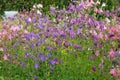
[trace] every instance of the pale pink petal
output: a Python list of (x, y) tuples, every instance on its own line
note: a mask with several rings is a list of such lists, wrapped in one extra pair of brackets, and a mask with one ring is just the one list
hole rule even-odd
[(115, 55), (114, 49), (110, 49), (109, 53), (110, 57), (110, 59), (114, 59), (115, 57), (114, 53)]
[(4, 60), (8, 60), (8, 57), (5, 53), (3, 57)]
[(99, 50), (96, 50), (95, 55), (98, 56), (99, 56)]

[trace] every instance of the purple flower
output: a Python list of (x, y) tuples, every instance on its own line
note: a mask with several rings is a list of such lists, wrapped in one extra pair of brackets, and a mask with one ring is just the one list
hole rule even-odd
[(37, 76), (35, 75), (33, 76), (34, 80), (37, 80)]
[(76, 6), (76, 10), (77, 12), (81, 11), (84, 7), (84, 3), (83, 2), (81, 3), (80, 4)]
[(37, 27), (37, 28), (42, 29), (44, 28), (44, 25), (41, 23), (39, 23)]
[(28, 57), (29, 55), (28, 51), (27, 53), (26, 51), (25, 56)]
[(94, 60), (92, 61), (96, 60), (96, 57), (95, 56), (91, 56), (90, 55), (89, 60)]
[(45, 61), (47, 59), (46, 56), (45, 56), (41, 53), (39, 53), (38, 56), (39, 57), (41, 61)]
[(102, 62), (99, 66), (100, 69), (103, 69), (104, 67), (103, 63)]
[(54, 68), (50, 68), (50, 72), (51, 74), (54, 70)]
[(88, 20), (88, 25), (91, 26), (94, 24), (92, 19), (90, 17)]
[(45, 24), (47, 22), (48, 16), (44, 17), (44, 20), (43, 20)]
[(39, 68), (39, 64), (37, 63), (35, 63), (34, 66), (35, 69), (38, 69)]
[(98, 41), (95, 41), (94, 44), (94, 46), (98, 47), (99, 45)]
[(49, 64), (54, 65), (56, 64), (56, 61), (55, 60), (51, 60), (50, 59)]
[(47, 59), (46, 56), (43, 55), (39, 58), (43, 61), (45, 61)]
[(59, 45), (63, 44), (61, 43), (63, 42), (59, 40), (55, 40), (55, 43)]
[(117, 62), (116, 65), (120, 66), (120, 62)]
[(34, 44), (30, 44), (30, 48), (34, 48), (35, 45)]
[(99, 22), (98, 21), (94, 21), (94, 25), (96, 28), (99, 24)]
[(120, 52), (115, 52), (115, 57), (116, 57), (120, 58)]
[(76, 32), (77, 35), (81, 35), (82, 34), (80, 29), (77, 29)]
[(58, 60), (57, 56), (56, 58), (55, 56), (54, 61), (57, 62)]
[(92, 34), (92, 37), (95, 41), (98, 40), (98, 36), (94, 34)]
[(116, 66), (120, 66), (120, 62), (116, 61), (112, 61), (112, 65)]
[(69, 47), (71, 44), (69, 42), (65, 41), (64, 44), (65, 47)]
[(78, 49), (82, 50), (82, 47), (79, 45), (75, 44), (74, 47), (74, 49)]
[(110, 16), (110, 12), (108, 10), (104, 12), (104, 15), (108, 17)]
[(21, 65), (23, 68), (25, 66), (25, 62), (22, 62)]
[(69, 34), (71, 39), (74, 39), (75, 35), (73, 31), (69, 31), (71, 32)]
[(109, 33), (108, 36), (110, 38), (114, 37), (115, 35), (111, 33)]
[(72, 19), (71, 18), (70, 24), (75, 24), (77, 22), (76, 18)]
[(47, 57), (51, 57), (51, 54), (49, 53), (48, 52)]
[(73, 4), (69, 4), (68, 9), (69, 7), (70, 12), (74, 12), (75, 10), (75, 6)]
[(53, 16), (55, 12), (56, 12), (55, 7), (50, 7), (50, 10), (52, 14)]
[(97, 70), (95, 65), (94, 67), (93, 65), (92, 70), (95, 71)]
[(120, 23), (120, 17), (119, 17), (117, 19)]
[(31, 18), (26, 18), (25, 21), (27, 24), (31, 22), (32, 21)]
[(106, 27), (102, 24), (100, 26), (101, 31), (102, 30)]
[(29, 35), (31, 38), (35, 36), (35, 35), (32, 31)]
[(38, 46), (44, 42), (44, 40), (39, 40), (38, 42), (37, 40), (36, 46)]
[(35, 23), (38, 21), (35, 19), (33, 19), (32, 22)]
[(25, 38), (26, 40), (30, 40), (30, 36), (28, 35), (26, 35)]
[(40, 36), (37, 32), (36, 37), (38, 40), (40, 37)]
[(118, 7), (117, 12), (120, 13), (120, 8), (119, 9)]
[(4, 53), (6, 53), (7, 49), (5, 46), (3, 50), (4, 50)]

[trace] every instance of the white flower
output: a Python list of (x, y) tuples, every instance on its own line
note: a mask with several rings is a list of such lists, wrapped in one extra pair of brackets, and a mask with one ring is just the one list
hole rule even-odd
[(95, 2), (98, 4), (100, 4), (100, 1)]
[(0, 48), (0, 51), (4, 51), (3, 48)]
[(107, 28), (105, 25), (103, 29), (106, 30)]
[(33, 20), (30, 18), (28, 18), (28, 21), (31, 22)]
[(102, 7), (105, 7), (106, 5), (106, 3), (104, 3), (103, 2)]
[(41, 10), (37, 10), (37, 14), (43, 15), (42, 14), (40, 11)]
[(33, 5), (33, 8), (36, 8), (36, 5)]
[(37, 7), (38, 8), (43, 8), (43, 5), (42, 4), (38, 4)]
[(111, 22), (110, 19), (106, 18), (106, 22), (109, 23)]

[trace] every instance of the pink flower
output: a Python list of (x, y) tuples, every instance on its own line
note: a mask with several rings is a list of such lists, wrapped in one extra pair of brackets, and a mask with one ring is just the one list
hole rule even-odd
[(20, 30), (20, 27), (18, 26), (15, 27), (17, 32), (18, 31)]
[(88, 2), (87, 6), (89, 7), (93, 6), (94, 2), (93, 0), (90, 0), (90, 2)]
[(8, 60), (8, 57), (5, 53), (3, 57), (4, 60)]
[(102, 14), (103, 12), (104, 11), (100, 8), (98, 11), (99, 14)]
[(94, 11), (94, 12), (98, 13), (98, 10), (95, 6)]
[(99, 38), (102, 39), (103, 39), (103, 33), (101, 31), (98, 35)]
[(116, 77), (120, 75), (120, 70), (117, 68), (112, 69), (110, 70), (110, 74), (114, 77)]
[(114, 59), (115, 57), (114, 53), (115, 55), (115, 53), (114, 49), (110, 49), (109, 53), (110, 57), (110, 59)]
[(24, 34), (28, 34), (29, 32), (26, 30), (24, 30)]
[(4, 29), (2, 32), (3, 36), (4, 35), (8, 33), (7, 30)]
[(117, 26), (110, 27), (109, 32), (109, 33), (114, 35), (114, 36), (110, 38), (115, 39), (116, 39), (120, 40), (119, 36), (120, 38), (120, 34), (119, 30), (120, 32), (120, 27), (116, 25)]
[(18, 31), (20, 30), (20, 27), (18, 26), (14, 27), (16, 26), (11, 26), (10, 30), (15, 31), (13, 32)]
[(13, 37), (13, 35), (11, 34), (7, 37), (11, 40)]
[(99, 56), (99, 50), (96, 50), (95, 55), (98, 56)]

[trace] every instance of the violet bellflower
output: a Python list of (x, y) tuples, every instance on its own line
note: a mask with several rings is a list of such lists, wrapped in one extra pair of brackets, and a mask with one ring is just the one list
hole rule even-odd
[(74, 45), (74, 49), (78, 49), (82, 50), (82, 47), (80, 45), (76, 44)]
[(39, 39), (40, 37), (39, 33), (38, 33), (35, 35), (36, 39)]
[(94, 71), (98, 70), (97, 69), (96, 66), (93, 66), (92, 69)]
[(56, 11), (55, 8), (56, 7), (50, 7), (50, 12), (51, 10), (52, 15), (54, 15)]
[(51, 57), (51, 54), (49, 53), (48, 52), (47, 57)]
[(38, 56), (41, 61), (44, 61), (48, 58), (45, 56), (41, 53), (39, 53)]
[(34, 66), (35, 69), (38, 69), (39, 68), (39, 64), (37, 63), (35, 63)]
[(83, 2), (81, 3), (80, 4), (76, 6), (76, 10), (77, 12), (81, 11), (84, 7), (84, 3)]
[(65, 47), (69, 47), (71, 45), (70, 42), (65, 41), (64, 44)]
[(74, 12), (75, 10), (75, 6), (73, 4), (69, 4), (69, 6), (68, 7), (70, 12)]
[(23, 67), (26, 65), (25, 62), (22, 62), (21, 65)]
[(55, 60), (51, 60), (50, 59), (49, 64), (54, 65), (56, 64), (56, 61)]
[(38, 29), (43, 29), (44, 27), (45, 26), (41, 23), (40, 22), (37, 26)]
[(35, 44), (30, 44), (30, 48), (34, 48)]
[(26, 51), (25, 56), (28, 57), (29, 55), (28, 51), (27, 53)]
[(76, 18), (72, 18), (74, 19), (71, 19), (70, 24), (72, 24), (72, 25), (76, 23), (77, 22)]
[(31, 22), (33, 20), (30, 18), (26, 18), (25, 21), (27, 24)]

